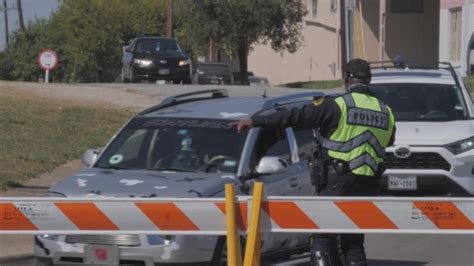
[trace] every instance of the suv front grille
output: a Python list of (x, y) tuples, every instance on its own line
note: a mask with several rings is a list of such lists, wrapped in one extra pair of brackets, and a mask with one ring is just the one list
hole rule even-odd
[(451, 168), (450, 164), (441, 156), (437, 153), (412, 153), (408, 158), (402, 159), (395, 157), (393, 153), (387, 152), (385, 160), (385, 165), (387, 169), (440, 169), (444, 170), (449, 171)]
[(128, 246), (140, 246), (140, 240), (138, 235), (67, 235), (64, 242), (72, 244), (74, 243), (89, 244), (105, 245)]

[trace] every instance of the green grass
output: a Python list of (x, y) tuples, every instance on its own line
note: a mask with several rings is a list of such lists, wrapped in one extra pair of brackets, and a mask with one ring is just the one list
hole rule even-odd
[(14, 94), (0, 90), (0, 190), (4, 190), (9, 186), (16, 186), (27, 181), (31, 178), (52, 170), (56, 167), (70, 160), (80, 158), (86, 149), (103, 146), (118, 129), (132, 114), (132, 110), (107, 108), (90, 105), (86, 106), (75, 102), (64, 102), (20, 94)]
[(474, 76), (468, 76), (464, 78), (464, 81), (468, 88), (473, 94), (474, 92)]

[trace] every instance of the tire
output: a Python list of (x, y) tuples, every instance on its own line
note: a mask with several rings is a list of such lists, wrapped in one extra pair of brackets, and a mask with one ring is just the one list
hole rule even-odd
[(217, 240), (215, 249), (213, 255), (212, 259), (209, 265), (212, 266), (219, 266), (226, 265), (226, 259), (227, 255), (226, 248), (226, 237), (224, 236), (219, 236)]
[(130, 81), (129, 79), (125, 77), (125, 69), (126, 68), (122, 67), (121, 74), (121, 82), (124, 83), (129, 83)]
[(47, 261), (38, 259), (39, 258), (35, 257), (33, 259), (34, 266), (51, 266), (53, 265), (52, 262)]
[[(223, 266), (227, 265), (227, 248), (226, 237), (224, 236), (219, 236), (216, 245), (213, 255), (212, 259), (209, 265), (212, 266)], [(244, 256), (245, 242), (245, 238), (241, 237), (240, 238), (241, 250), (242, 254), (241, 255), (243, 260)]]
[(134, 72), (133, 68), (130, 68), (129, 81), (132, 83), (138, 83), (139, 80), (137, 78), (134, 73)]
[(189, 78), (187, 79), (182, 80), (182, 84), (192, 84), (191, 78), (190, 80)]

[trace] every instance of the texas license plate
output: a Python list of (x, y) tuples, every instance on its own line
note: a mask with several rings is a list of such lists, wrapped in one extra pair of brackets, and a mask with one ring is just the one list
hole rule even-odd
[(160, 75), (168, 75), (170, 73), (169, 70), (170, 69), (160, 69), (159, 72)]
[(417, 176), (388, 176), (388, 190), (417, 190)]
[(85, 248), (85, 261), (84, 261), (86, 265), (119, 265), (119, 251), (118, 247), (114, 246), (108, 246), (90, 245), (86, 245)]

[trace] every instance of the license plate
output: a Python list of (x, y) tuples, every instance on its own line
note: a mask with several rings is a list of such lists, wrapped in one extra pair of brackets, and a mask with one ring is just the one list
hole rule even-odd
[(160, 75), (168, 75), (170, 73), (169, 70), (170, 69), (160, 69), (159, 72)]
[(388, 176), (388, 190), (417, 190), (417, 176)]
[(109, 246), (89, 245), (85, 245), (85, 265), (119, 265), (119, 251), (118, 247), (114, 246)]

